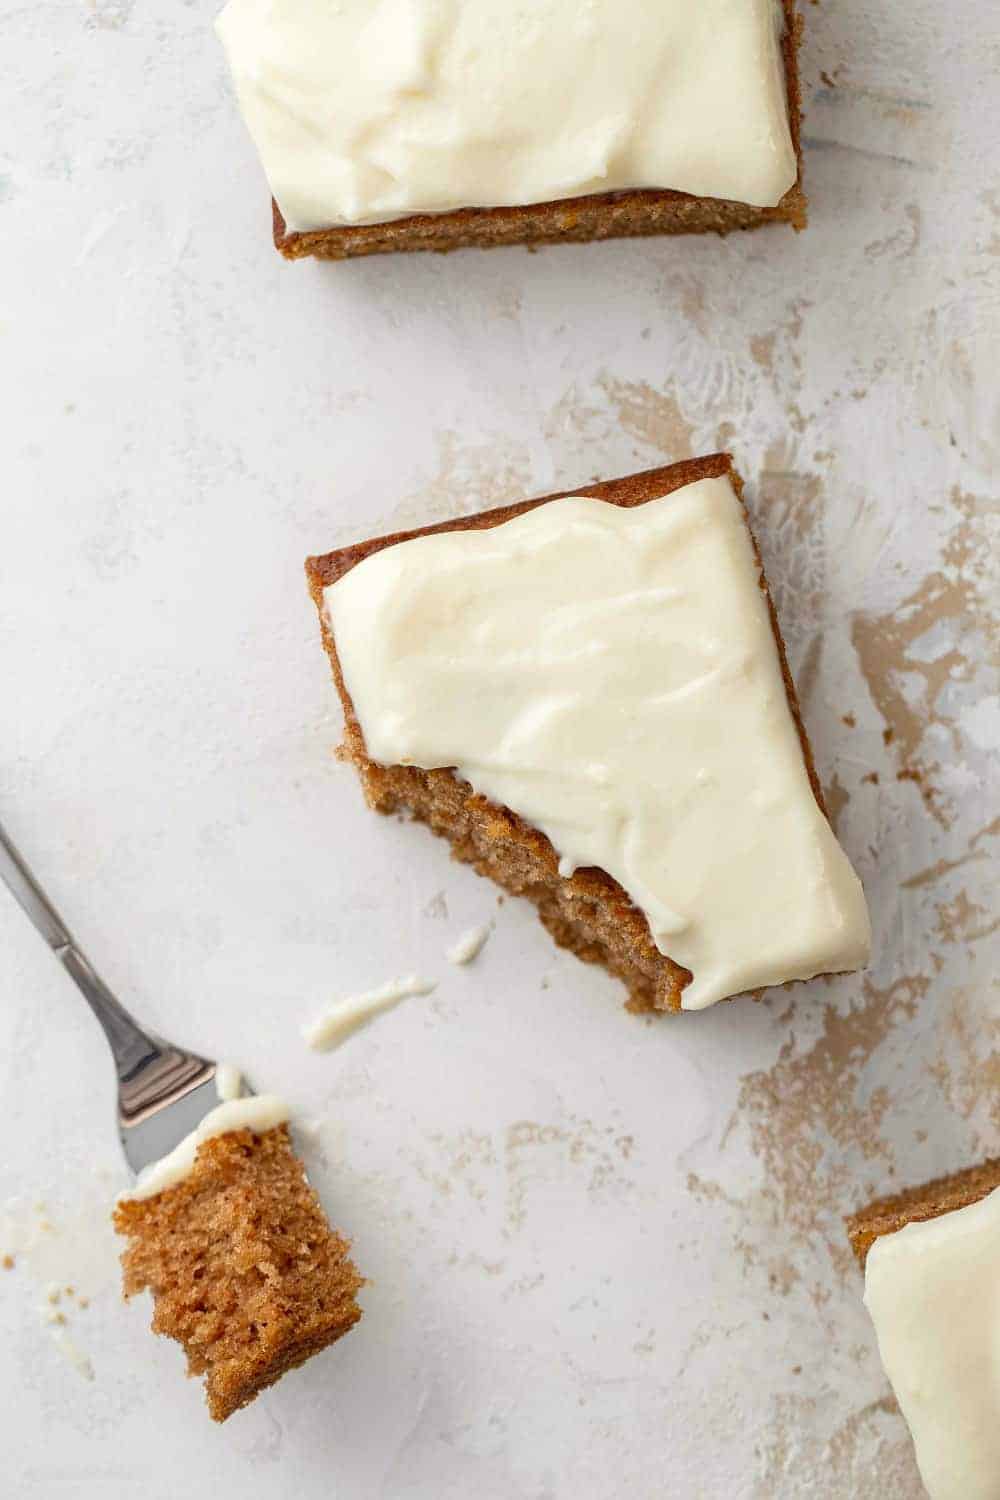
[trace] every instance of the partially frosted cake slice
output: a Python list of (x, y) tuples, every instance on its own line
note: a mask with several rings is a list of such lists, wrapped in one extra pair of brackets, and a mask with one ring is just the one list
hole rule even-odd
[(154, 1300), (152, 1330), (178, 1340), (187, 1355), (189, 1375), (203, 1375), (211, 1417), (221, 1422), (286, 1373), (348, 1332), (362, 1315), (355, 1299), (362, 1282), (350, 1258), (348, 1243), (331, 1228), (290, 1141), (285, 1105), (273, 1096), (257, 1096), (221, 1104), (173, 1154), (157, 1165), (115, 1208), (114, 1226), (129, 1242), (122, 1255), (125, 1297), (148, 1289)]
[(995, 1500), (1000, 1494), (1000, 1159), (993, 1160), (872, 1203), (847, 1221), (849, 1239), (865, 1274), (865, 1302), (874, 1323), (882, 1362), (914, 1441), (918, 1465), (931, 1500)]
[(623, 978), (635, 1009), (700, 1009), (728, 997), (796, 979), (857, 968), (867, 960), (870, 932), (863, 891), (827, 820), (767, 588), (729, 456), (718, 455), (412, 532), (383, 538), (308, 560), (307, 573), (346, 715), (346, 752), (358, 767), (370, 805), (383, 812), (404, 806), (450, 841), (455, 855), (534, 903), (556, 941)]

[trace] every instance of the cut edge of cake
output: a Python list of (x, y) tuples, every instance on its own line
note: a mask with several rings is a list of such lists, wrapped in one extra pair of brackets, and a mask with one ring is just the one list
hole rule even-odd
[(657, 950), (646, 918), (612, 877), (601, 870), (582, 868), (567, 878), (558, 874), (558, 857), (547, 837), (510, 810), (476, 794), (453, 771), (377, 765), (367, 755), (363, 734), (342, 674), (335, 641), (324, 607), (323, 591), (360, 562), (384, 548), (419, 537), (455, 530), (491, 528), (554, 500), (576, 495), (630, 508), (663, 497), (702, 479), (729, 478), (741, 505), (768, 611), (785, 690), (813, 794), (823, 814), (828, 815), (762, 562), (742, 498), (743, 483), (728, 453), (719, 453), (378, 538), (307, 559), (306, 574), (344, 713), (346, 734), (340, 754), (357, 768), (369, 807), (389, 814), (403, 807), (450, 843), (454, 858), (469, 864), (509, 893), (529, 898), (556, 943), (617, 976), (629, 990), (629, 1010), (679, 1012), (690, 973)]
[(586, 242), (611, 238), (694, 233), (729, 233), (775, 223), (787, 223), (799, 231), (807, 226), (807, 200), (802, 188), (801, 93), (798, 64), (803, 25), (794, 0), (782, 0), (786, 21), (782, 44), (789, 125), (797, 164), (797, 180), (774, 207), (757, 207), (736, 201), (695, 196), (669, 189), (632, 190), (505, 207), (470, 207), (441, 213), (412, 215), (382, 223), (338, 226), (301, 232), (289, 231), (278, 204), (272, 199), (272, 232), (275, 246), (286, 259), (318, 258), (339, 260), (381, 253), (427, 251), (443, 253), (462, 248), (491, 248), (505, 245)]

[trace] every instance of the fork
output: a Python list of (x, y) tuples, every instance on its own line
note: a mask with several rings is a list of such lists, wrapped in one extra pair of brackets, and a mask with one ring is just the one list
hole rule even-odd
[(219, 1102), (216, 1084), (217, 1063), (181, 1049), (138, 1024), (95, 971), (0, 824), (0, 877), (83, 995), (103, 1029), (114, 1059), (118, 1082), (118, 1122), (121, 1144), (129, 1167), (136, 1174), (169, 1153)]

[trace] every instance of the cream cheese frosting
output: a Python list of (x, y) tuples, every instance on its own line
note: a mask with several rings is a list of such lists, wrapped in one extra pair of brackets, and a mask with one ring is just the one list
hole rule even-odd
[(931, 1500), (1000, 1500), (1000, 1190), (981, 1201), (877, 1239), (867, 1256), (865, 1302), (874, 1323), (882, 1362), (914, 1441), (918, 1465)]
[(455, 966), (463, 967), (472, 963), (479, 955), (489, 939), (492, 928), (489, 923), (468, 929), (446, 950), (446, 959)]
[(549, 837), (565, 877), (580, 867), (599, 867), (615, 878), (647, 918), (656, 947), (694, 973), (681, 1004), (695, 1010), (742, 991), (862, 965), (868, 956), (871, 932), (862, 888), (812, 793), (745, 515), (728, 479), (705, 479), (631, 509), (580, 497), (549, 501), (497, 527), (417, 537), (371, 554), (325, 590), (324, 605), (369, 756), (377, 763), (453, 769), (477, 792), (513, 810)]
[(286, 1122), (290, 1112), (284, 1100), (275, 1095), (258, 1095), (227, 1100), (208, 1112), (195, 1129), (185, 1137), (173, 1151), (141, 1172), (133, 1189), (123, 1194), (124, 1198), (147, 1199), (177, 1185), (186, 1178), (194, 1166), (198, 1148), (207, 1140), (236, 1130), (249, 1129), (259, 1134)]
[(761, 206), (775, 206), (797, 179), (780, 42), (785, 13), (778, 0), (450, 0), (229, 0), (217, 23), (244, 116), (288, 229), (301, 231), (472, 207), (519, 205), (628, 188), (666, 188)]
[(216, 1090), (220, 1102), (227, 1102), (240, 1098), (243, 1092), (243, 1079), (241, 1071), (232, 1063), (224, 1061), (217, 1063), (215, 1076)]
[(360, 1029), (368, 1025), (378, 1016), (394, 1008), (404, 999), (431, 994), (436, 987), (434, 982), (413, 975), (391, 980), (375, 990), (346, 998), (337, 1002), (317, 1019), (301, 1028), (303, 1037), (309, 1047), (317, 1051), (332, 1050)]

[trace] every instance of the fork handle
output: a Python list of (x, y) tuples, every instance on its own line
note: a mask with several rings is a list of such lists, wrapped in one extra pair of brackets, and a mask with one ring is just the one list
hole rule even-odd
[(114, 1056), (119, 1078), (124, 1080), (152, 1056), (163, 1051), (162, 1044), (138, 1025), (105, 984), (77, 945), (62, 919), (39, 885), (23, 858), (0, 824), (0, 877), (84, 996), (104, 1031)]

